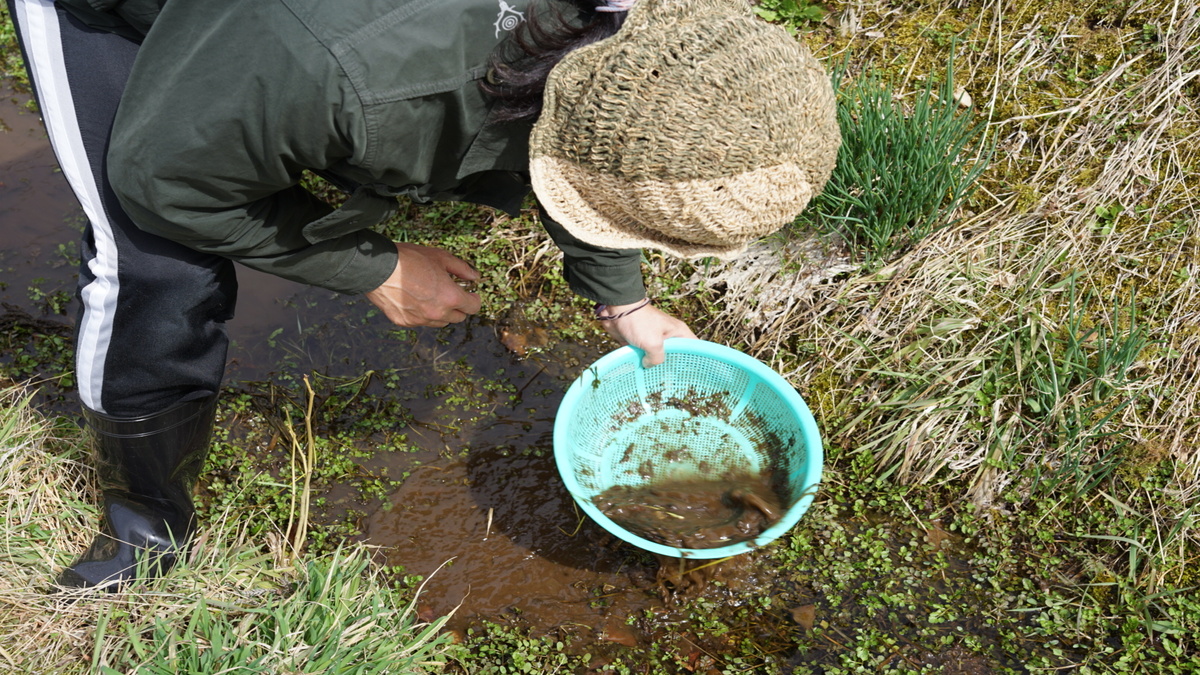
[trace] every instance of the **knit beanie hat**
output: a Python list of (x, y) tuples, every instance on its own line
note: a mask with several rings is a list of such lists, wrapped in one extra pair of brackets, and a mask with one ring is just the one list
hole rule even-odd
[(580, 240), (605, 248), (656, 248), (681, 257), (732, 257), (754, 241), (790, 222), (824, 186), (834, 166), (840, 139), (831, 84), (823, 69), (806, 48), (782, 28), (758, 20), (745, 0), (637, 0), (616, 35), (568, 53), (551, 71), (545, 90), (543, 111), (530, 136), (532, 186), (546, 212)]

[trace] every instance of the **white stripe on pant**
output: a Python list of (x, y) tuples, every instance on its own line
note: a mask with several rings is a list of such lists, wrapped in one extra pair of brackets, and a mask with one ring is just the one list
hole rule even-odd
[(8, 0), (51, 142), (65, 176), (83, 207), (88, 220), (81, 249), (80, 294), (82, 309), (76, 337), (76, 368), (83, 406), (119, 419), (155, 414), (180, 402), (217, 394), (224, 371), (227, 344), (224, 322), (232, 317), (237, 287), (232, 262), (217, 256), (201, 253), (140, 229), (125, 213), (108, 181), (107, 152), (118, 107), (140, 49), (138, 40), (90, 27), (50, 0)]
[(85, 309), (78, 332), (76, 351), (76, 373), (81, 401), (90, 409), (104, 413), (101, 394), (106, 356), (109, 348), (119, 288), (117, 252), (111, 226), (100, 197), (97, 177), (93, 175), (75, 113), (75, 106), (68, 80), (62, 46), (58, 13), (52, 0), (14, 0), (17, 21), (21, 25), (31, 78), (35, 86), (45, 125), (61, 168), (92, 226), (96, 255), (87, 263), (94, 279), (80, 290)]

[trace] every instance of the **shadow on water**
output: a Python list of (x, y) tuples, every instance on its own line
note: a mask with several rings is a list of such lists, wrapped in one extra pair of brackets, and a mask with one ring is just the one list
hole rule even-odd
[[(558, 343), (522, 358), (504, 348), (496, 335), (507, 327), (484, 319), (445, 331), (429, 347), (442, 349), (440, 365), (418, 366), (413, 378), (435, 384), (433, 398), (409, 401), (415, 419), (410, 430), (426, 450), (444, 449), (439, 459), (414, 468), (408, 455), (387, 455), (388, 474), (409, 473), (402, 486), (369, 515), (364, 524), (364, 539), (383, 548), (381, 556), (387, 563), (426, 577), (422, 609), (432, 617), (456, 611), (450, 625), (462, 631), (482, 619), (497, 621), (512, 619), (540, 631), (570, 625), (618, 632), (628, 615), (661, 603), (643, 588), (654, 577), (655, 560), (618, 542), (579, 512), (558, 475), (551, 450), (554, 414), (569, 382), (601, 353), (600, 349)], [(428, 363), (421, 355), (424, 336), (405, 347), (413, 350), (400, 361)], [(457, 412), (445, 402), (455, 397), (474, 397)], [(613, 595), (624, 596), (615, 613)]]

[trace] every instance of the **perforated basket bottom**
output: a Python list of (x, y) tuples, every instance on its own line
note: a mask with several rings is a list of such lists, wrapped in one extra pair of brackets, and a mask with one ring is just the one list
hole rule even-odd
[(757, 475), (764, 469), (762, 456), (751, 439), (741, 430), (719, 418), (710, 416), (698, 417), (684, 410), (669, 408), (641, 416), (617, 432), (607, 444), (600, 449), (595, 465), (600, 468), (599, 485), (628, 485), (694, 479), (718, 480), (723, 474)]
[[(794, 412), (769, 385), (743, 368), (700, 354), (668, 354), (665, 364), (649, 369), (639, 368), (636, 362), (619, 364), (603, 372), (585, 373), (585, 381), (568, 419), (559, 421), (570, 425), (570, 465), (586, 499), (614, 486), (637, 486), (657, 482), (696, 479), (720, 480), (724, 476), (782, 472), (779, 486), (792, 487), (786, 477), (805, 462), (805, 449)], [(788, 507), (800, 497), (800, 485), (780, 495)]]

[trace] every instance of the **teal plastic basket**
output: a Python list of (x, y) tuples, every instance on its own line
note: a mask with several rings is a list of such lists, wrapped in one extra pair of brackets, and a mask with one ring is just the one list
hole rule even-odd
[[(811, 504), (821, 476), (823, 451), (815, 420), (801, 397), (779, 374), (761, 362), (735, 349), (701, 340), (675, 338), (666, 340), (666, 362), (651, 368), (641, 367), (642, 351), (625, 346), (600, 358), (573, 382), (558, 409), (554, 429), (554, 452), (559, 473), (579, 507), (610, 533), (649, 552), (675, 557), (713, 559), (739, 554), (767, 544), (791, 529)], [(616, 524), (596, 507), (592, 499), (613, 486), (639, 487), (651, 481), (719, 478), (728, 472), (754, 474), (769, 471), (787, 510), (782, 518), (754, 539), (711, 549), (676, 548), (645, 539)]]

